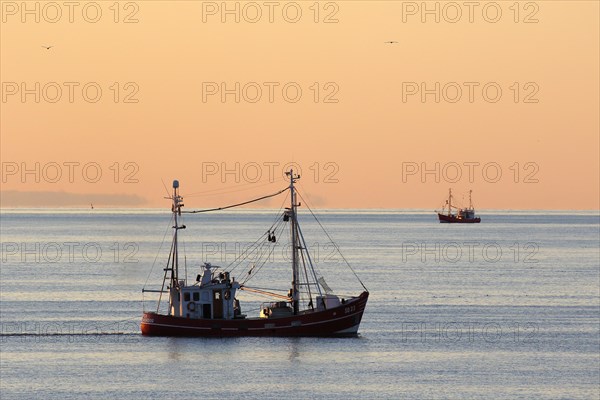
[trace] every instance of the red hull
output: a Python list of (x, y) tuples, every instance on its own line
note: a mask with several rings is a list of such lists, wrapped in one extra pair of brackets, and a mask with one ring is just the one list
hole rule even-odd
[(453, 215), (451, 216), (446, 215), (437, 213), (439, 214), (438, 215), (440, 223), (480, 223), (481, 219), (479, 217), (473, 218), (459, 218)]
[(358, 297), (347, 301), (341, 306), (323, 311), (297, 315), (290, 317), (265, 319), (261, 318), (226, 320), (222, 319), (193, 319), (163, 315), (151, 312), (145, 312), (141, 324), (142, 334), (148, 336), (181, 336), (214, 337), (265, 336), (355, 336), (357, 332), (368, 298), (369, 292), (364, 292)]

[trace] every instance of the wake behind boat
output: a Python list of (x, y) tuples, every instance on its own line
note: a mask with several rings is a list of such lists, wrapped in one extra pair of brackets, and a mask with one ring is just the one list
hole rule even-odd
[[(357, 334), (369, 294), (359, 278), (354, 274), (365, 290), (357, 296), (340, 296), (335, 294), (316, 270), (297, 218), (297, 191), (294, 185), (299, 176), (290, 171), (285, 173), (291, 181), (288, 187), (274, 194), (231, 206), (214, 209), (186, 212), (195, 213), (226, 209), (271, 197), (289, 191), (290, 204), (279, 217), (276, 223), (255, 243), (268, 245), (276, 243), (279, 235), (289, 230), (291, 259), (291, 287), (286, 294), (278, 294), (262, 288), (254, 288), (247, 285), (248, 280), (256, 275), (266, 260), (255, 260), (242, 281), (237, 281), (231, 273), (240, 265), (241, 259), (227, 269), (204, 263), (201, 272), (192, 283), (180, 275), (179, 265), (178, 236), (180, 230), (185, 229), (186, 225), (179, 225), (183, 204), (183, 197), (179, 195), (179, 181), (173, 181), (172, 206), (174, 229), (170, 253), (164, 272), (163, 282), (160, 290), (143, 289), (143, 292), (157, 292), (161, 294), (155, 311), (144, 312), (141, 324), (142, 335), (152, 336), (353, 336)], [(262, 304), (258, 317), (250, 318), (243, 314), (241, 304), (237, 297), (238, 291), (246, 291), (271, 297), (274, 301)], [(168, 309), (161, 313), (162, 294), (168, 294)]]
[[(472, 190), (469, 191), (469, 208), (460, 208), (453, 205), (452, 202), (453, 198), (451, 189), (449, 189), (449, 195), (443, 208), (441, 213), (437, 213), (440, 223), (480, 223), (481, 219), (479, 217), (475, 217), (475, 211), (473, 207), (471, 198)], [(447, 205), (448, 210), (447, 214), (443, 212)], [(457, 210), (456, 213), (452, 213), (452, 209)]]

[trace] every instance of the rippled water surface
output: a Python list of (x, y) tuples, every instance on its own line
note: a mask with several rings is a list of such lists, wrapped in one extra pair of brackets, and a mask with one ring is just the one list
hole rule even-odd
[[(161, 211), (93, 210), (6, 210), (2, 212), (1, 327), (1, 399), (59, 399), (268, 398), (397, 399), (477, 398), (596, 399), (600, 396), (600, 226), (598, 212), (556, 212), (482, 213), (481, 225), (438, 224), (434, 214), (415, 211), (322, 211), (321, 220), (371, 293), (358, 338), (334, 339), (300, 338), (238, 338), (234, 339), (150, 338), (139, 335), (141, 311), (155, 307), (155, 296), (141, 294), (142, 287), (159, 288), (168, 251), (170, 216)], [(273, 224), (275, 212), (245, 211), (187, 216), (181, 246), (188, 277), (194, 279), (203, 260), (226, 267)], [(319, 269), (336, 293), (358, 294), (362, 288), (310, 216), (302, 214), (303, 231)], [(252, 281), (257, 286), (285, 288), (290, 280), (285, 236), (280, 238), (270, 261)], [(263, 299), (244, 294), (240, 298), (245, 313), (254, 317)], [(247, 274), (248, 262), (234, 271), (240, 279)]]

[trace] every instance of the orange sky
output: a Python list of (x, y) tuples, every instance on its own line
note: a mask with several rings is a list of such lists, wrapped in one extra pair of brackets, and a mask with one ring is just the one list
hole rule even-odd
[[(134, 205), (144, 207), (168, 207), (162, 182), (180, 179), (183, 194), (222, 189), (225, 195), (189, 197), (187, 207), (218, 206), (276, 190), (285, 184), (235, 186), (253, 181), (257, 170), (263, 177), (257, 185), (268, 182), (270, 170), (281, 176), (283, 165), (293, 160), (302, 166), (302, 184), (317, 206), (334, 208), (437, 208), (451, 186), (458, 195), (473, 188), (476, 207), (492, 209), (597, 209), (599, 205), (599, 3), (595, 1), (520, 2), (518, 17), (512, 2), (478, 2), (469, 23), (469, 9), (461, 5), (462, 18), (452, 24), (456, 9), (440, 1), (440, 23), (420, 10), (421, 2), (361, 1), (320, 2), (318, 17), (312, 2), (275, 2), (272, 23), (263, 2), (227, 2), (240, 8), (240, 23), (234, 21), (235, 15), (221, 15), (221, 2), (161, 1), (120, 2), (119, 16), (115, 15), (114, 1), (79, 2), (69, 23), (69, 9), (58, 2), (61, 18), (47, 2), (38, 2), (40, 22), (22, 10), (21, 2), (2, 1), (0, 38), (2, 205), (54, 205), (48, 192), (62, 192), (65, 205)], [(240, 82), (239, 104), (233, 95), (208, 94), (206, 89), (234, 88)], [(90, 97), (98, 86), (103, 93), (95, 104), (83, 97), (82, 87), (88, 83)], [(420, 85), (433, 90), (439, 81), (439, 104), (433, 93), (421, 98)], [(421, 176), (422, 167), (434, 170), (438, 164), (440, 173)], [(240, 173), (221, 176), (222, 168), (236, 169), (236, 162)], [(497, 4), (503, 14), (496, 23), (485, 21), (494, 19)], [(263, 16), (252, 24), (257, 3)], [(22, 174), (23, 167), (34, 170), (39, 162), (39, 173)], [(94, 19), (97, 4), (102, 14), (97, 23), (87, 22)], [(503, 91), (497, 102), (492, 102), (496, 86)], [(303, 12), (297, 23), (287, 22), (295, 17), (296, 8)], [(303, 91), (297, 102), (291, 101), (297, 87)], [(124, 97), (132, 92), (135, 103), (124, 103)], [(453, 181), (459, 165), (463, 178)], [(123, 23), (130, 13), (137, 23)], [(288, 83), (288, 101), (281, 90)], [(22, 87), (33, 91), (22, 98)], [(469, 98), (469, 85), (474, 88), (472, 103)], [(323, 23), (327, 15), (338, 22)], [(273, 102), (269, 101), (269, 87), (273, 87)], [(469, 183), (469, 164), (475, 173)], [(488, 83), (488, 99), (481, 90)], [(523, 23), (526, 18), (539, 20), (535, 23)], [(98, 169), (103, 175), (94, 182)], [(62, 175), (56, 179), (57, 164)], [(113, 99), (118, 86), (119, 100)]]

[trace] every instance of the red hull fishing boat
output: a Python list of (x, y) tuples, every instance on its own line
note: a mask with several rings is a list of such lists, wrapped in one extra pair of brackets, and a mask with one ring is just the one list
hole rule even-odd
[[(190, 336), (213, 337), (262, 336), (356, 336), (369, 295), (359, 278), (354, 274), (365, 290), (357, 296), (340, 296), (335, 294), (316, 270), (297, 218), (297, 191), (294, 185), (299, 176), (290, 171), (286, 173), (290, 180), (289, 186), (277, 193), (235, 205), (208, 210), (182, 211), (183, 197), (178, 194), (179, 182), (173, 181), (172, 207), (174, 230), (169, 258), (164, 273), (161, 290), (143, 289), (143, 292), (155, 292), (160, 293), (156, 310), (144, 312), (141, 324), (142, 335), (152, 336)], [(288, 190), (291, 202), (270, 229), (256, 242), (257, 246), (275, 244), (279, 235), (289, 230), (291, 259), (291, 286), (286, 294), (280, 294), (268, 289), (251, 287), (246, 284), (262, 267), (267, 260), (254, 260), (242, 281), (236, 281), (232, 274), (233, 270), (242, 264), (242, 256), (238, 257), (227, 269), (204, 263), (201, 273), (197, 275), (195, 282), (190, 283), (179, 275), (178, 232), (186, 226), (178, 224), (182, 213), (195, 213), (222, 210), (276, 196)], [(243, 291), (267, 296), (278, 301), (261, 304), (259, 316), (250, 319), (244, 314), (236, 294)], [(163, 294), (168, 294), (168, 308), (161, 313), (161, 301)]]
[[(452, 205), (452, 200), (453, 198), (451, 189), (449, 189), (449, 196), (443, 208), (441, 213), (437, 212), (440, 223), (480, 223), (481, 221), (480, 217), (475, 217), (475, 211), (472, 204), (471, 196), (472, 190), (469, 191), (469, 208), (462, 208), (456, 207)], [(451, 212), (453, 208), (457, 210), (456, 214)], [(443, 213), (446, 206), (448, 207), (447, 213)]]

